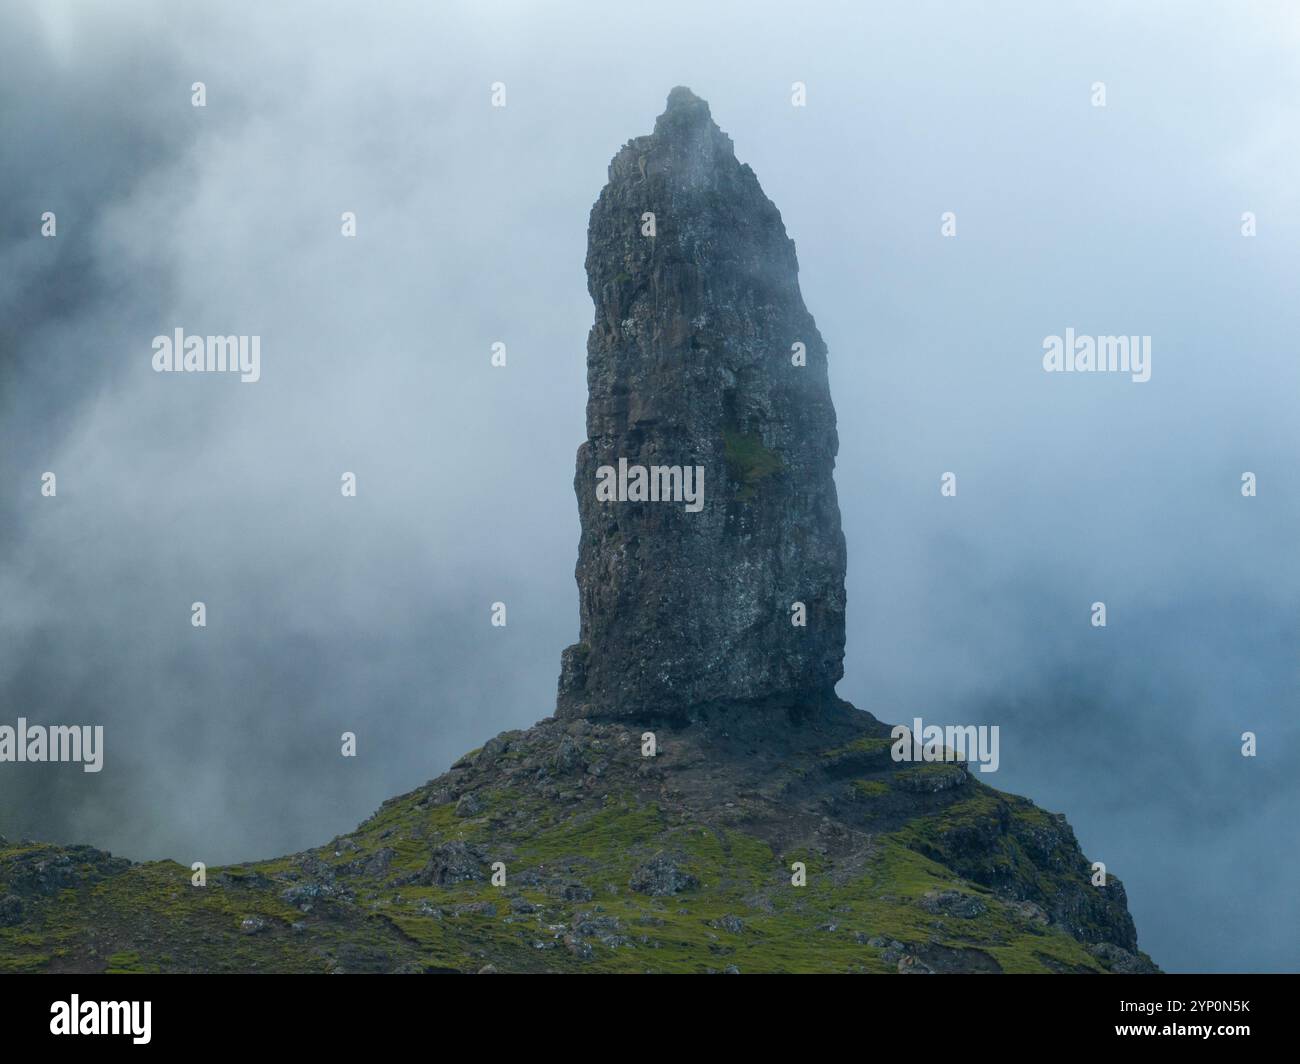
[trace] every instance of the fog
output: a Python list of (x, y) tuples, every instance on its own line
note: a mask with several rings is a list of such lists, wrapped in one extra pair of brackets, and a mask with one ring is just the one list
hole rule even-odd
[[(1167, 970), (1295, 970), (1300, 964), (1296, 852), (1297, 648), (1300, 643), (1300, 420), (1296, 419), (1300, 194), (1300, 17), (1293, 6), (1074, 4), (445, 4), (41, 3), (0, 13), (0, 720), (104, 725), (105, 768), (0, 763), (0, 833), (93, 844), (136, 859), (251, 860), (321, 844), (504, 728), (525, 727), (553, 711), (560, 650), (577, 636), (575, 451), (584, 436), (587, 216), (620, 144), (650, 130), (674, 84), (700, 94), (780, 210), (799, 251), (803, 295), (827, 343), (841, 442), (836, 475), (849, 551), (847, 671), (838, 692), (884, 720), (998, 724), (1002, 767), (985, 781), (1067, 814), (1088, 856), (1125, 881), (1141, 944)], [(152, 337), (185, 332), (261, 336), (261, 378), (152, 372)], [(1151, 336), (1152, 378), (1042, 372), (1043, 339), (1065, 332)], [(340, 758), (341, 732), (357, 733), (358, 757)], [(1241, 756), (1242, 732), (1258, 735), (1258, 757)], [(956, 473), (957, 497), (940, 497), (942, 473)], [(342, 472), (357, 474), (357, 497), (340, 495)], [(495, 601), (508, 604), (506, 628), (488, 622)], [(791, 106), (791, 83), (807, 84), (807, 107)], [(340, 235), (342, 212), (357, 215), (356, 238)], [(43, 472), (57, 474), (57, 497), (41, 497)], [(194, 601), (206, 603), (207, 628), (190, 625)], [(1093, 602), (1106, 602), (1107, 627), (1090, 624)], [(41, 237), (44, 211), (56, 213), (57, 237)], [(507, 367), (489, 364), (494, 342), (507, 345)], [(1258, 496), (1242, 497), (1244, 471), (1257, 474)], [(492, 83), (505, 83), (506, 107), (490, 106)]]

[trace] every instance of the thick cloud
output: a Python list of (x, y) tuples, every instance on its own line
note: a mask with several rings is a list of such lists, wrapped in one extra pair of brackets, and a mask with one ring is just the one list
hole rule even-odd
[[(849, 656), (841, 693), (884, 719), (998, 723), (1003, 733), (998, 785), (1068, 814), (1087, 852), (1125, 879), (1143, 944), (1170, 969), (1295, 969), (1300, 941), (1293, 915), (1295, 779), (1282, 755), (1295, 747), (1300, 422), (1295, 419), (1298, 240), (1296, 16), (1285, 7), (1203, 8), (1195, 20), (1097, 5), (799, 7), (766, 5), (260, 5), (44, 4), (0, 15), (0, 604), (2, 718), (106, 725), (106, 769), (0, 765), (0, 831), (98, 844), (137, 858), (249, 860), (327, 840), (502, 728), (525, 726), (551, 712), (560, 650), (576, 633), (574, 452), (584, 429), (585, 221), (618, 145), (649, 128), (675, 83), (701, 93), (782, 212), (800, 253), (804, 294), (828, 343), (843, 445), (837, 475), (850, 551)], [(262, 381), (152, 373), (150, 339), (174, 329), (262, 336)], [(1065, 330), (1153, 336), (1152, 381), (1042, 373), (1040, 344)], [(342, 731), (358, 733), (360, 757), (339, 758)], [(1245, 730), (1259, 733), (1260, 757), (1239, 756)], [(58, 237), (39, 237), (42, 211), (58, 213)], [(1242, 471), (1259, 475), (1259, 497), (1240, 497)], [(358, 474), (358, 498), (340, 497), (341, 472)], [(958, 497), (939, 497), (942, 472), (958, 473)], [(790, 107), (791, 82), (808, 83), (808, 107)], [(941, 212), (957, 212), (958, 236), (939, 237)], [(38, 494), (43, 471), (58, 473), (57, 499)], [(492, 342), (507, 343), (508, 368), (489, 367)], [(358, 237), (340, 237), (341, 212), (357, 212)], [(1094, 600), (1107, 602), (1108, 628), (1088, 624)], [(510, 608), (505, 630), (487, 623), (496, 600)], [(1258, 215), (1259, 236), (1240, 236), (1241, 212)], [(195, 600), (208, 604), (207, 629), (188, 623)], [(488, 106), (492, 82), (507, 84), (507, 107)], [(208, 107), (190, 107), (192, 82), (206, 82)], [(1089, 105), (1095, 81), (1107, 83), (1107, 107)]]

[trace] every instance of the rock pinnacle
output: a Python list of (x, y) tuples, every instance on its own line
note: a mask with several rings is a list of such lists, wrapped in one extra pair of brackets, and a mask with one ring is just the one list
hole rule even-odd
[(563, 717), (624, 718), (685, 717), (702, 710), (780, 702), (810, 710), (829, 697), (843, 670), (846, 556), (833, 473), (838, 444), (824, 344), (800, 294), (794, 244), (750, 167), (737, 161), (731, 139), (715, 125), (706, 102), (682, 86), (673, 89), (651, 135), (635, 138), (618, 151), (590, 217), (586, 268), (596, 316), (588, 338), (587, 439), (578, 450), (575, 486), (582, 526), (576, 574), (580, 601), (580, 640), (563, 653), (557, 713)]

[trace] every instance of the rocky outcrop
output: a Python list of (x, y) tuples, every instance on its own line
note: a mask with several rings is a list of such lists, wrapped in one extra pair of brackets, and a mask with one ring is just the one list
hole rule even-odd
[[(588, 341), (587, 441), (579, 448), (575, 483), (582, 529), (577, 567), (581, 639), (564, 652), (559, 695), (560, 716), (659, 718), (689, 714), (694, 707), (770, 700), (814, 704), (827, 700), (843, 671), (845, 546), (832, 474), (838, 441), (827, 376), (826, 348), (800, 294), (794, 245), (751, 169), (736, 159), (731, 141), (713, 122), (706, 102), (677, 87), (651, 135), (632, 140), (616, 155), (590, 220), (586, 269), (596, 313)], [(664, 469), (702, 472), (703, 499), (649, 498), (674, 482)], [(637, 468), (647, 469), (646, 497), (638, 497)], [(599, 491), (613, 473), (614, 498)]]

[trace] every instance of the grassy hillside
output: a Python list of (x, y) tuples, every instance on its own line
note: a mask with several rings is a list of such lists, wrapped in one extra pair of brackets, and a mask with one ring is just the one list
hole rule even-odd
[[(134, 864), (87, 847), (62, 847), (28, 842), (0, 844), (0, 971), (344, 971), (763, 972), (1098, 971), (1151, 970), (1137, 946), (1120, 883), (1091, 887), (1088, 866), (1063, 818), (983, 785), (959, 765), (900, 766), (890, 760), (885, 727), (843, 704), (793, 728), (779, 711), (754, 713), (759, 726), (734, 739), (726, 718), (656, 730), (657, 756), (642, 756), (640, 728), (548, 720), (527, 731), (502, 734), (424, 787), (389, 801), (355, 831), (319, 848), (274, 860), (207, 870), (206, 886), (193, 886), (191, 869), (172, 862)], [(793, 863), (806, 867), (806, 886), (791, 885)]]

